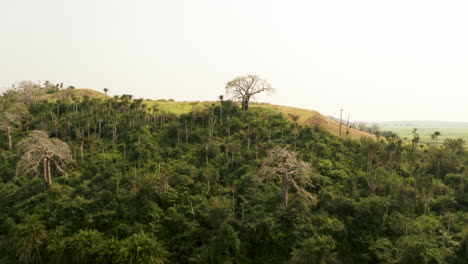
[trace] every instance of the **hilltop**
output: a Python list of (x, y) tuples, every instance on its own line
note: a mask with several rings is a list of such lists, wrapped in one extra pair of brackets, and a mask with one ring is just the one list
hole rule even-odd
[[(339, 123), (336, 122), (314, 110), (305, 109), (287, 106), (277, 105), (266, 103), (256, 103), (251, 103), (251, 107), (255, 108), (257, 107), (279, 112), (290, 119), (289, 114), (298, 116), (298, 122), (302, 124), (310, 123), (310, 119), (314, 119), (314, 122), (318, 122), (322, 127), (336, 135), (339, 135)], [(178, 115), (184, 114), (196, 109), (205, 109), (218, 102), (214, 101), (183, 101), (165, 100), (161, 99), (157, 100), (145, 99), (144, 102), (149, 107), (157, 105), (161, 111), (171, 113)], [(45, 95), (47, 98), (52, 100), (61, 98), (62, 99), (76, 97), (82, 97), (87, 96), (91, 98), (105, 98), (106, 94), (90, 89), (66, 89), (54, 94)], [(354, 139), (358, 139), (362, 137), (367, 137), (375, 139), (375, 135), (352, 128), (349, 128), (349, 136)], [(346, 128), (343, 124), (342, 129), (342, 134), (345, 136)]]

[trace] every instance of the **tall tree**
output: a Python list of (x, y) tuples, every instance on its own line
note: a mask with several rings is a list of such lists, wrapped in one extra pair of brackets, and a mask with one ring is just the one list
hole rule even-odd
[(12, 137), (12, 133), (15, 129), (19, 128), (21, 124), (22, 118), (26, 116), (29, 112), (25, 104), (21, 103), (16, 100), (15, 96), (12, 97), (14, 98), (10, 98), (10, 103), (8, 99), (3, 105), (0, 101), (0, 129), (5, 130), (7, 133), (8, 145), (10, 150), (12, 149), (13, 143)]
[(441, 134), (441, 132), (439, 131), (435, 131), (432, 136), (433, 136), (433, 137), (435, 141), (435, 145), (437, 148), (438, 142), (438, 138)]
[(70, 149), (67, 144), (56, 138), (49, 138), (47, 132), (37, 130), (33, 130), (29, 136), (18, 143), (18, 150), (23, 153), (17, 164), (17, 176), (26, 175), (31, 173), (36, 174), (40, 172), (40, 168), (42, 164), (43, 177), (46, 188), (50, 188), (52, 182), (51, 175), (51, 163), (53, 163), (57, 169), (63, 173), (66, 173), (61, 169), (60, 165), (65, 162), (72, 161), (72, 157)]
[(8, 145), (10, 150), (12, 149), (12, 138), (11, 133), (14, 127), (16, 127), (19, 123), (19, 116), (14, 113), (6, 112), (0, 114), (0, 129), (6, 130), (7, 132)]
[(225, 87), (227, 95), (235, 99), (241, 100), (242, 104), (242, 109), (245, 111), (249, 110), (249, 104), (250, 100), (256, 95), (263, 92), (269, 93), (273, 93), (275, 91), (267, 81), (260, 78), (256, 75), (246, 75), (244, 76), (239, 76), (228, 82)]
[(309, 164), (301, 160), (297, 157), (297, 153), (290, 151), (283, 147), (276, 147), (269, 151), (267, 158), (264, 161), (261, 170), (261, 180), (274, 180), (279, 178), (281, 182), (281, 186), (283, 202), (285, 207), (288, 208), (288, 200), (289, 190), (291, 186), (301, 194), (313, 200), (317, 199), (313, 195), (306, 191), (304, 187), (312, 186), (311, 171)]
[(419, 135), (417, 132), (417, 128), (414, 128), (412, 131), (413, 137), (412, 142), (413, 150), (416, 150), (416, 146), (417, 146), (420, 140), (420, 136)]

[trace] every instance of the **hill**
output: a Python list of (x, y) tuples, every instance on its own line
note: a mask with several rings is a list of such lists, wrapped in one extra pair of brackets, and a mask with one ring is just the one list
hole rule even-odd
[[(298, 122), (302, 124), (310, 123), (311, 118), (316, 120), (313, 122), (318, 122), (322, 127), (336, 135), (339, 135), (339, 123), (336, 122), (320, 114), (319, 112), (307, 109), (298, 108), (287, 106), (275, 105), (267, 103), (258, 103), (254, 102), (250, 104), (252, 108), (259, 107), (279, 112), (290, 118), (289, 115), (296, 115), (299, 117)], [(148, 99), (143, 102), (150, 107), (157, 105), (161, 111), (171, 113), (178, 115), (190, 112), (195, 109), (204, 109), (219, 102), (211, 101), (180, 101), (180, 102), (172, 100), (148, 100)], [(47, 95), (49, 99), (79, 97), (88, 96), (92, 98), (103, 98), (106, 96), (102, 93), (91, 89), (67, 89), (54, 94)], [(349, 137), (356, 139), (363, 137), (367, 137), (375, 139), (375, 135), (352, 128), (349, 128)], [(342, 134), (345, 135), (346, 127), (342, 125)]]
[[(321, 263), (466, 263), (466, 246), (468, 242), (468, 182), (466, 178), (467, 154), (459, 140), (443, 146), (419, 148), (389, 140), (344, 140), (323, 129), (317, 130), (295, 124), (280, 112), (297, 115), (292, 119), (303, 122), (310, 117), (322, 118), (319, 113), (308, 110), (259, 103), (248, 112), (229, 102), (199, 102), (145, 101), (171, 111), (196, 108), (195, 114), (179, 115), (149, 110), (143, 100), (79, 98), (72, 90), (65, 94), (48, 95), (49, 99), (37, 103), (28, 91), (6, 93), (0, 97), (0, 263)], [(54, 96), (75, 96), (73, 100), (54, 100)], [(101, 95), (88, 91), (78, 91), (84, 94)]]
[(74, 97), (78, 97), (78, 98), (82, 97), (87, 96), (91, 98), (105, 98), (105, 94), (91, 89), (65, 89), (56, 93), (44, 95), (46, 96), (43, 97), (49, 100), (65, 99)]

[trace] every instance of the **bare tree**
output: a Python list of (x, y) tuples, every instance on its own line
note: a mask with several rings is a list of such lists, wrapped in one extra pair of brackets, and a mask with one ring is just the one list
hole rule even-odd
[(72, 161), (72, 155), (69, 146), (64, 142), (56, 138), (49, 138), (47, 132), (38, 130), (33, 130), (29, 136), (18, 143), (18, 148), (21, 153), (23, 153), (17, 164), (17, 172), (16, 177), (31, 174), (39, 174), (41, 170), (41, 164), (42, 166), (42, 172), (44, 181), (46, 188), (50, 188), (52, 182), (51, 175), (51, 162), (61, 172), (66, 174), (65, 172), (60, 166), (64, 163)]
[(265, 80), (261, 79), (255, 75), (246, 75), (244, 76), (239, 76), (230, 81), (226, 85), (226, 94), (234, 99), (241, 100), (242, 104), (242, 109), (246, 112), (249, 108), (249, 104), (250, 100), (257, 94), (264, 92), (273, 94), (274, 90), (269, 83)]
[(10, 150), (12, 149), (12, 140), (11, 133), (14, 128), (19, 124), (19, 116), (16, 114), (8, 112), (6, 112), (0, 114), (0, 129), (6, 130), (7, 132), (8, 145)]
[(291, 186), (300, 194), (311, 199), (313, 202), (317, 198), (304, 189), (305, 186), (313, 187), (311, 176), (311, 169), (309, 164), (299, 159), (298, 158), (296, 153), (282, 147), (276, 147), (269, 151), (267, 158), (264, 161), (260, 173), (260, 180), (280, 180), (281, 184), (282, 196), (285, 208), (288, 208), (288, 198), (289, 190)]
[(317, 133), (319, 131), (324, 124), (325, 122), (323, 118), (318, 114), (314, 115), (307, 119), (307, 123), (311, 125)]
[(11, 150), (13, 145), (12, 134), (11, 136), (12, 131), (21, 125), (21, 118), (28, 114), (28, 111), (25, 105), (21, 103), (14, 103), (0, 110), (0, 129), (7, 131), (7, 136), (9, 149)]
[(30, 81), (21, 81), (18, 85), (17, 92), (18, 90), (20, 101), (29, 106), (36, 104), (38, 100), (39, 102), (40, 97), (45, 94), (45, 89), (41, 88), (40, 84), (37, 84)]

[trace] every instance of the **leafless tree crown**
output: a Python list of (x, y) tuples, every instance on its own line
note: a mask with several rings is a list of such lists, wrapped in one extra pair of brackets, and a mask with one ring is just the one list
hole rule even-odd
[(23, 154), (17, 164), (17, 177), (22, 175), (39, 174), (41, 169), (41, 165), (43, 165), (44, 180), (47, 187), (51, 182), (50, 163), (52, 162), (59, 171), (65, 173), (60, 166), (64, 163), (73, 160), (69, 146), (64, 142), (56, 138), (49, 138), (47, 132), (38, 130), (33, 130), (29, 136), (18, 143), (18, 150)]
[(311, 175), (312, 171), (310, 165), (297, 157), (297, 153), (294, 152), (282, 147), (276, 147), (269, 151), (268, 155), (264, 161), (260, 173), (260, 180), (264, 181), (280, 179), (281, 183), (283, 199), (286, 208), (288, 204), (288, 193), (290, 186), (291, 186), (302, 195), (310, 198), (315, 201), (316, 197), (308, 192), (304, 187), (313, 187)]
[(270, 94), (274, 92), (274, 90), (271, 86), (267, 81), (260, 78), (256, 75), (246, 75), (244, 76), (239, 76), (235, 78), (227, 83), (225, 88), (226, 90), (226, 94), (230, 97), (234, 99), (242, 101), (243, 110), (248, 110), (249, 104), (250, 99), (256, 95), (263, 92)]

